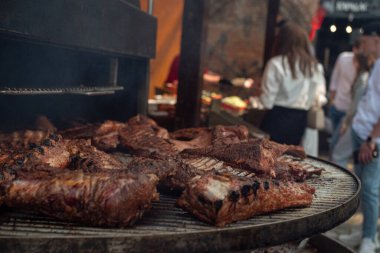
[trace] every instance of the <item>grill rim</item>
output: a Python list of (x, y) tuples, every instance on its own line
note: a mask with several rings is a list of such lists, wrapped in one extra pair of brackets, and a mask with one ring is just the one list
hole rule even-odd
[[(41, 235), (21, 236), (0, 236), (0, 245), (6, 246), (15, 245), (20, 245), (40, 244), (59, 245), (66, 241), (70, 244), (74, 244), (78, 247), (81, 245), (91, 243), (101, 243), (106, 246), (99, 251), (109, 250), (109, 246), (121, 244), (120, 250), (124, 252), (161, 252), (156, 249), (165, 249), (164, 252), (176, 252), (180, 251), (189, 252), (193, 252), (235, 250), (242, 250), (274, 245), (303, 238), (326, 231), (340, 224), (352, 216), (356, 211), (359, 205), (359, 198), (361, 187), (361, 183), (357, 176), (352, 172), (333, 163), (316, 157), (306, 156), (310, 159), (333, 167), (347, 174), (353, 178), (356, 183), (356, 192), (350, 197), (338, 205), (323, 211), (299, 217), (278, 221), (272, 222), (268, 224), (241, 224), (240, 226), (223, 228), (211, 227), (208, 229), (196, 231), (156, 232), (149, 234), (130, 234), (100, 235), (72, 235), (50, 234), (42, 236)], [(271, 235), (275, 232), (275, 236)]]

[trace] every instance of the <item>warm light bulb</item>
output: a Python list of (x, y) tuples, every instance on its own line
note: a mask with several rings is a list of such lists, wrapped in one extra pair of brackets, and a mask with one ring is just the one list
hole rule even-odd
[(335, 31), (336, 33), (337, 27), (335, 25), (331, 25), (330, 27), (330, 31), (334, 33)]
[(348, 33), (352, 33), (352, 27), (348, 25), (346, 28), (346, 32)]

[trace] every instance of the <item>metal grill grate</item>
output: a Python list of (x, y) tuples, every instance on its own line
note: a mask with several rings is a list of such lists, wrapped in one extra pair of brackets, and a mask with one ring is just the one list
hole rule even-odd
[(95, 95), (99, 95), (114, 94), (115, 91), (119, 91), (125, 88), (121, 86), (109, 86), (107, 87), (81, 87), (59, 88), (10, 88), (6, 87), (4, 88), (0, 88), (0, 94), (9, 95), (58, 95), (67, 94), (88, 95), (88, 96)]
[(102, 228), (87, 227), (60, 221), (40, 215), (12, 210), (5, 210), (1, 213), (0, 234), (0, 247), (11, 252), (18, 252), (24, 250), (31, 252), (30, 247), (43, 251), (60, 252), (70, 246), (81, 250), (94, 249), (90, 252), (207, 252), (231, 250), (241, 250), (277, 244), (292, 240), (303, 238), (332, 228), (349, 218), (356, 210), (359, 204), (358, 193), (360, 189), (360, 183), (354, 175), (329, 163), (312, 158), (309, 158), (301, 162), (306, 166), (317, 166), (325, 169), (321, 177), (316, 177), (306, 181), (316, 188), (315, 198), (310, 208), (291, 208), (270, 214), (257, 216), (248, 220), (237, 222), (224, 228), (216, 228), (198, 220), (190, 214), (175, 206), (176, 196), (162, 195), (159, 202), (154, 203), (152, 210), (144, 215), (143, 219), (134, 226), (126, 229)]

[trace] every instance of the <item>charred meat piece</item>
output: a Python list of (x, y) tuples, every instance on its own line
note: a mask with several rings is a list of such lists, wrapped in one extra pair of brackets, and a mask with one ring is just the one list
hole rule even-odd
[(224, 126), (219, 125), (209, 128), (191, 128), (181, 129), (174, 132), (170, 134), (170, 137), (177, 146), (180, 151), (187, 149), (205, 148), (211, 146), (224, 145), (238, 143), (248, 140), (248, 129), (244, 126)]
[(167, 139), (169, 138), (169, 134), (167, 130), (165, 128), (159, 127), (155, 121), (143, 115), (138, 114), (138, 115), (129, 119), (127, 123), (128, 123), (129, 126), (133, 126), (142, 127), (148, 128), (148, 127), (152, 130), (154, 134), (153, 135), (157, 137)]
[(212, 143), (214, 146), (221, 145), (235, 144), (238, 143), (243, 142), (248, 140), (249, 134), (248, 128), (242, 125), (232, 126), (224, 126), (218, 125), (213, 128), (212, 133)]
[(130, 151), (134, 154), (142, 155), (147, 156), (153, 153), (157, 153), (163, 155), (172, 155), (178, 153), (176, 146), (170, 142), (168, 133), (166, 129), (160, 127), (152, 120), (146, 117), (141, 115), (137, 115), (128, 121), (128, 126), (124, 128), (120, 131), (120, 146)]
[(132, 153), (136, 155), (143, 156), (150, 156), (153, 154), (159, 154), (162, 156), (168, 156), (175, 155), (179, 152), (174, 144), (170, 140), (148, 135), (144, 136), (143, 135), (137, 136), (121, 135), (121, 143), (122, 147), (128, 149)]
[(27, 130), (23, 131), (18, 131), (10, 133), (4, 133), (0, 134), (0, 149), (5, 150), (16, 150), (20, 149), (27, 148), (32, 144), (38, 144), (49, 137), (51, 134), (51, 132), (38, 130)]
[(256, 173), (269, 175), (274, 178), (276, 177), (275, 168), (275, 164), (278, 157), (279, 157), (289, 150), (286, 145), (281, 145), (270, 141), (266, 139), (252, 139), (248, 141), (240, 143), (197, 149), (189, 149), (184, 151), (184, 153), (192, 155), (211, 157), (221, 160), (230, 164), (234, 167), (238, 167), (255, 172)]
[(175, 165), (175, 169), (173, 169), (173, 173), (164, 181), (163, 185), (173, 190), (182, 192), (181, 191), (185, 190), (186, 185), (196, 176), (201, 176), (208, 172), (213, 171), (224, 173), (229, 173), (235, 175), (243, 175), (249, 177), (254, 176), (254, 173), (250, 172), (240, 169), (236, 169), (226, 165), (224, 162), (212, 158), (206, 157), (196, 157), (194, 158), (183, 158), (173, 159), (173, 164)]
[(94, 136), (95, 132), (100, 126), (100, 124), (83, 124), (85, 125), (81, 125), (70, 128), (60, 131), (59, 132), (60, 135), (64, 137), (62, 138), (69, 139), (90, 139)]
[(220, 174), (211, 172), (202, 176), (198, 176), (192, 179), (177, 202), (178, 206), (191, 213), (201, 220), (217, 226), (222, 227), (232, 222), (247, 219), (256, 215), (275, 211), (290, 207), (306, 207), (311, 205), (315, 189), (305, 184), (286, 182), (281, 181), (239, 177), (226, 174)]
[(134, 173), (149, 175), (147, 174), (153, 174), (157, 176), (161, 182), (165, 181), (170, 176), (175, 175), (177, 168), (177, 162), (170, 158), (166, 159), (162, 159), (158, 157), (154, 158), (155, 159), (143, 157), (133, 157), (126, 166), (127, 171)]
[(322, 172), (324, 169), (319, 167), (315, 167), (315, 166), (303, 163), (301, 163), (285, 156), (279, 158), (276, 163), (276, 177), (277, 179), (286, 180), (293, 180), (298, 182), (302, 182), (310, 178), (315, 175), (319, 176)]
[(17, 170), (35, 165), (36, 164), (42, 164), (53, 167), (60, 168), (66, 168), (70, 161), (70, 154), (67, 149), (67, 141), (62, 140), (60, 136), (52, 134), (47, 138), (43, 140), (38, 144), (32, 143), (29, 144), (29, 147), (17, 149), (12, 152), (7, 152), (7, 155), (3, 157), (0, 163), (0, 169), (2, 173), (5, 170)]
[(71, 140), (66, 144), (67, 150), (70, 155), (70, 164), (66, 167), (73, 170), (78, 169), (88, 171), (109, 170), (120, 169), (124, 169), (125, 165), (116, 157), (110, 154), (104, 152), (91, 145), (89, 141), (81, 140)]
[[(211, 171), (214, 171), (220, 173), (226, 173), (232, 175), (249, 178), (259, 177), (262, 179), (273, 179), (269, 176), (264, 174), (256, 174), (251, 171), (236, 167), (226, 165), (223, 161), (208, 157), (202, 157), (184, 158), (174, 159), (172, 164), (175, 165), (171, 175), (164, 180), (164, 185), (169, 188), (178, 191), (183, 191), (187, 183), (196, 176), (201, 176)], [(323, 169), (310, 165), (306, 165), (297, 161), (289, 161), (289, 158), (281, 158), (275, 163), (276, 180), (287, 181), (303, 182), (314, 175), (320, 175)]]
[(205, 171), (206, 170), (202, 170), (187, 163), (183, 160), (176, 160), (174, 163), (175, 168), (171, 174), (163, 180), (162, 184), (163, 186), (168, 188), (171, 190), (182, 192), (185, 188), (189, 181), (196, 176), (204, 175)]
[(90, 145), (90, 141), (86, 140), (68, 140), (62, 139), (58, 136), (50, 136), (50, 138), (43, 140), (40, 145), (32, 144), (29, 148), (15, 151), (11, 153), (3, 154), (0, 161), (0, 174), (8, 178), (15, 174), (15, 172), (21, 169), (30, 170), (37, 166), (42, 165), (62, 169), (70, 169), (74, 170), (79, 169), (87, 171), (94, 171), (108, 169), (122, 169), (125, 167), (121, 161), (115, 157), (111, 155), (101, 151)]
[(119, 133), (121, 129), (127, 126), (127, 124), (121, 122), (108, 120), (100, 124), (92, 124), (71, 128), (60, 132), (65, 138), (72, 139), (91, 139), (93, 145), (102, 150), (112, 150), (117, 148), (120, 144), (119, 137)]
[(51, 173), (38, 171), (30, 172), (18, 176), (14, 181), (7, 181), (0, 184), (0, 192), (3, 193), (3, 200), (4, 204), (10, 207), (28, 209), (36, 211), (67, 221), (75, 221), (94, 226), (110, 226), (125, 227), (130, 225), (143, 216), (144, 211), (151, 209), (151, 202), (158, 199), (158, 194), (156, 191), (156, 186), (158, 179), (153, 175), (147, 175), (126, 173), (121, 171), (86, 173), (82, 171), (64, 171)]
[(121, 129), (127, 126), (125, 125), (127, 124), (119, 122), (107, 120), (98, 127), (95, 131), (93, 136), (92, 137), (92, 144), (98, 148), (102, 150), (112, 150), (117, 148), (120, 144), (119, 135)]
[[(173, 139), (181, 141), (190, 141), (194, 139), (201, 137), (199, 136), (211, 135), (211, 129), (209, 128), (200, 127), (198, 128), (188, 128), (180, 129), (170, 133), (170, 138)], [(210, 142), (208, 145), (209, 145), (212, 143)]]

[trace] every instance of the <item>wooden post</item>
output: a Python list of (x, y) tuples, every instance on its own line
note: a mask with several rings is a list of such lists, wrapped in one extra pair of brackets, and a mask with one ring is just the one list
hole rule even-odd
[(209, 2), (208, 0), (185, 0), (184, 7), (182, 30), (181, 47), (179, 70), (179, 80), (177, 100), (176, 111), (176, 128), (181, 128), (199, 126), (200, 120), (201, 96), (203, 81), (204, 62), (207, 33), (208, 6)]
[(279, 11), (280, 1), (281, 0), (268, 0), (268, 6), (267, 19), (266, 26), (265, 45), (265, 49), (263, 63), (263, 68), (264, 70), (266, 64), (271, 57), (272, 55), (272, 50), (275, 37), (276, 19)]

